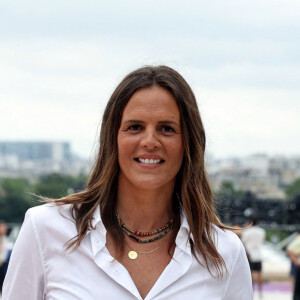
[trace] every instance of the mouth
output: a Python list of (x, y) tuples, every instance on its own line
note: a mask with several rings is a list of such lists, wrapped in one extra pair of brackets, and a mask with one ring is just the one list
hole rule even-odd
[(165, 161), (161, 159), (149, 159), (139, 158), (135, 158), (134, 160), (140, 163), (146, 164), (149, 165), (154, 165), (161, 164)]

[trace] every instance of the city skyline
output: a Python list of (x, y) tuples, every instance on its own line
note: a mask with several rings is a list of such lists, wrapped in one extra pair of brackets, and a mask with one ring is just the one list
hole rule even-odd
[(70, 141), (74, 152), (89, 159), (98, 145), (99, 126), (105, 105), (117, 84), (130, 71), (140, 66), (150, 64), (166, 64), (178, 70), (190, 84), (196, 96), (207, 134), (207, 151), (217, 157), (242, 156), (257, 153), (265, 153), (269, 155), (300, 155), (299, 133), (300, 123), (300, 40), (295, 38), (300, 28), (300, 3), (290, 0), (284, 1), (241, 1), (234, 0), (210, 3), (202, 1), (173, 1), (167, 0), (155, 5), (151, 1), (145, 2), (134, 0), (127, 2), (117, 0), (112, 3), (101, 1), (45, 1), (38, 3), (31, 1), (25, 3), (17, 0), (12, 2), (4, 1), (0, 3), (0, 65), (0, 140)]
[[(271, 157), (261, 154), (256, 154), (246, 157), (234, 157), (227, 159), (217, 159), (210, 155), (206, 155), (206, 168), (213, 191), (221, 191), (225, 185), (229, 182), (231, 187), (237, 191), (247, 191), (252, 193), (261, 199), (277, 199), (286, 200), (288, 195), (285, 190), (287, 187), (300, 178), (300, 156), (296, 157)], [(92, 168), (93, 159), (88, 160), (82, 159), (75, 154), (71, 152), (71, 145), (67, 142), (62, 143), (56, 142), (34, 142), (30, 141), (24, 142), (8, 142), (0, 141), (0, 177), (6, 177), (23, 176), (32, 178), (44, 174), (58, 173), (71, 174), (88, 174)]]
[[(300, 153), (293, 154), (289, 154), (279, 153), (272, 154), (265, 152), (258, 152), (231, 154), (230, 153), (226, 156), (218, 156), (211, 152), (207, 150), (204, 155), (209, 159), (218, 160), (222, 160), (243, 159), (248, 157), (259, 156), (265, 156), (271, 158), (300, 158)], [(70, 145), (70, 154), (77, 156), (82, 159), (86, 159), (90, 160), (94, 158), (97, 153), (94, 152), (98, 150), (98, 146), (97, 142), (91, 149), (91, 153), (87, 156), (83, 155), (75, 150), (71, 141), (65, 140), (60, 140), (54, 139), (50, 140), (42, 139), (25, 139), (21, 140), (0, 140), (0, 144), (3, 143), (46, 143), (44, 144), (51, 143), (56, 143), (60, 144), (62, 143), (66, 143)]]

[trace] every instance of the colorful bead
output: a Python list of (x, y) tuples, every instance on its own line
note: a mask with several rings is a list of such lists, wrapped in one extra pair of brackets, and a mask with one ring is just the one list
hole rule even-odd
[(162, 227), (151, 232), (143, 232), (135, 231), (125, 224), (122, 220), (118, 215), (116, 215), (119, 221), (119, 224), (126, 229), (126, 230), (134, 235), (139, 236), (141, 237), (154, 235), (164, 231), (165, 230), (171, 225), (173, 224), (173, 219), (170, 220), (167, 224)]
[(148, 243), (153, 242), (161, 238), (167, 234), (173, 227), (173, 221), (166, 229), (163, 233), (158, 236), (155, 237), (151, 239), (143, 240), (142, 240), (138, 238), (132, 234), (122, 225), (121, 226), (122, 230), (131, 238), (140, 243)]

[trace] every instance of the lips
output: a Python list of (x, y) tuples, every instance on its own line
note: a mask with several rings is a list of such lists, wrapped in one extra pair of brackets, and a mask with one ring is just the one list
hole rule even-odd
[(164, 162), (164, 160), (160, 157), (156, 155), (142, 155), (135, 158), (135, 162), (136, 161), (143, 164), (151, 165), (155, 165), (160, 164)]
[(163, 160), (153, 159), (147, 159), (137, 158), (136, 160), (139, 162), (146, 164), (158, 164), (163, 162)]

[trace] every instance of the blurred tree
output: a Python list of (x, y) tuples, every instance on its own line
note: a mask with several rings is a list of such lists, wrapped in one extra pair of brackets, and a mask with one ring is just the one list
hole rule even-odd
[(84, 189), (85, 189), (88, 179), (88, 176), (85, 174), (82, 173), (80, 174), (76, 177), (75, 178), (75, 183), (73, 188), (75, 193), (76, 192), (83, 190)]
[(39, 203), (34, 200), (30, 194), (31, 188), (30, 184), (27, 179), (23, 178), (4, 178), (0, 180), (0, 191), (1, 189), (0, 197), (0, 208), (1, 206), (0, 215), (0, 219), (1, 219), (7, 222), (21, 222), (27, 209)]
[(41, 176), (39, 181), (35, 184), (34, 189), (34, 193), (40, 196), (56, 199), (78, 191), (84, 189), (87, 180), (87, 176), (82, 174), (77, 177), (75, 177), (58, 173), (54, 173), (50, 174)]
[(35, 184), (31, 184), (26, 178), (4, 178), (0, 179), (0, 220), (3, 220), (7, 222), (22, 222), (25, 214), (26, 210), (33, 206), (39, 205), (42, 203), (37, 198), (32, 195), (32, 193), (37, 195), (56, 199), (81, 190), (84, 189), (87, 181), (87, 175), (81, 174), (75, 177), (68, 175), (55, 173), (41, 176)]
[(292, 183), (286, 187), (285, 192), (288, 197), (288, 198), (292, 199), (290, 198), (295, 198), (296, 196), (300, 196), (300, 178), (297, 179)]
[(241, 196), (245, 194), (245, 192), (244, 191), (235, 189), (233, 182), (229, 181), (223, 181), (219, 189), (216, 194), (217, 194), (218, 197), (223, 197), (227, 198), (228, 197), (232, 197)]
[(238, 219), (242, 214), (244, 210), (240, 205), (241, 203), (240, 199), (246, 192), (235, 189), (233, 182), (229, 181), (223, 181), (219, 189), (216, 193), (217, 202), (217, 211), (222, 221), (228, 224), (234, 221), (234, 223), (241, 223), (241, 220), (233, 220), (234, 218)]

